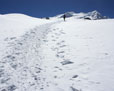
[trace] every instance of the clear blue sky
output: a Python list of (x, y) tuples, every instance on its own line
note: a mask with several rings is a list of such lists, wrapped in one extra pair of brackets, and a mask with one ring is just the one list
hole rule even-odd
[(55, 15), (63, 13), (68, 11), (81, 12), (86, 12), (90, 11), (97, 10), (102, 14), (107, 16), (112, 17), (114, 18), (114, 0), (0, 0), (0, 14), (15, 13), (21, 13), (29, 15), (35, 17), (44, 17), (55, 16)]

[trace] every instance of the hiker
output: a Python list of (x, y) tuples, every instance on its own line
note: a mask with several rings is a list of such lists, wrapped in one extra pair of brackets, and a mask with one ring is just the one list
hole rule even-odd
[(65, 22), (66, 15), (64, 13), (63, 17)]

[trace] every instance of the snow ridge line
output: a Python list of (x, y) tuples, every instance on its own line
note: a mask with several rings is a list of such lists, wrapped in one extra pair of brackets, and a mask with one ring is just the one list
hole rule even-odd
[(40, 52), (40, 46), (44, 41), (45, 43), (45, 38), (49, 31), (50, 31), (49, 27), (53, 24), (58, 23), (56, 22), (52, 23), (50, 23), (42, 25), (38, 27), (38, 26), (32, 29), (24, 35), (18, 40), (14, 37), (15, 38), (10, 38), (10, 40), (9, 41), (5, 40), (8, 42), (7, 51), (6, 49), (6, 54), (0, 62), (0, 91), (38, 91), (42, 89), (42, 87), (41, 83), (43, 83), (44, 79), (45, 78), (42, 78), (41, 70), (43, 70), (40, 67), (42, 63), (42, 58), (43, 57), (39, 56)]

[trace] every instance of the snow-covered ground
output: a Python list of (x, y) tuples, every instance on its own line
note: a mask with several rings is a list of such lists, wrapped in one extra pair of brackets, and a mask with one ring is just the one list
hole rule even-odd
[(0, 91), (114, 91), (114, 53), (114, 36), (113, 38), (114, 32), (114, 19), (94, 20), (89, 20), (77, 19), (74, 17), (68, 18), (65, 23), (62, 19), (53, 18), (49, 20), (41, 19), (34, 18), (20, 14), (9, 14), (7, 15), (0, 15)]

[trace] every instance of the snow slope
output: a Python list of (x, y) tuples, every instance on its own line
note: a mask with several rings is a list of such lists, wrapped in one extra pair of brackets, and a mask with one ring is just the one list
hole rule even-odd
[[(29, 31), (34, 28), (43, 24), (45, 24), (51, 22), (46, 20), (35, 18), (33, 18), (29, 16), (22, 14), (6, 14), (4, 15), (0, 15), (0, 51), (4, 51), (5, 49), (5, 47), (7, 43), (5, 41), (9, 40), (16, 39), (23, 35), (28, 31)], [(0, 54), (1, 56), (1, 52)]]
[(70, 17), (75, 17), (77, 19), (88, 19), (88, 18), (92, 20), (106, 19), (108, 19), (108, 17), (104, 16), (101, 14), (96, 10), (94, 10), (94, 11), (86, 13), (81, 12), (81, 13), (70, 12), (66, 12), (66, 13), (55, 16), (55, 17), (62, 18), (64, 14), (65, 14), (67, 18)]
[(0, 30), (0, 63), (0, 91), (114, 91), (114, 53), (114, 36), (113, 38), (114, 32), (114, 19), (94, 20), (88, 20), (76, 19), (73, 17), (69, 18), (66, 22), (61, 21), (63, 20), (52, 19), (48, 21), (43, 19), (38, 19), (23, 15), (19, 14), (9, 14), (7, 15), (0, 15), (0, 25), (1, 29)]
[[(3, 88), (3, 91), (5, 91), (4, 88), (8, 88), (9, 85), (9, 88), (11, 87), (9, 83), (7, 82), (10, 78), (12, 73), (16, 74), (13, 69), (12, 71), (11, 69), (12, 67), (16, 67), (17, 66), (15, 65), (20, 65), (21, 62), (23, 62), (22, 58), (21, 60), (22, 61), (18, 64), (18, 60), (16, 59), (18, 59), (22, 57), (16, 58), (15, 56), (20, 54), (20, 53), (22, 50), (18, 52), (16, 51), (19, 49), (20, 45), (22, 46), (20, 42), (18, 41), (24, 40), (23, 36), (27, 37), (26, 36), (32, 31), (35, 30), (44, 24), (51, 22), (53, 21), (49, 21), (42, 19), (35, 18), (22, 14), (8, 14), (4, 15), (0, 15), (0, 91), (2, 91)], [(42, 32), (43, 34), (42, 28), (39, 32), (38, 38), (39, 36), (41, 39), (43, 35), (39, 35), (41, 34), (40, 32)], [(12, 76), (12, 80), (15, 79), (17, 79), (13, 76)], [(9, 82), (12, 84), (13, 84), (13, 81)], [(14, 59), (17, 60), (17, 61), (14, 62)], [(9, 68), (8, 66), (9, 64)], [(7, 90), (9, 91), (11, 90)]]
[(42, 25), (42, 24), (50, 22), (49, 21), (42, 19), (35, 18), (22, 14), (6, 14), (4, 15), (0, 15), (0, 25), (1, 29), (0, 32), (0, 36), (8, 37), (13, 36), (14, 37), (18, 37), (22, 35), (24, 35), (22, 34), (29, 30), (35, 27), (36, 26)]
[[(47, 40), (48, 41), (47, 45), (44, 45), (42, 49), (43, 49), (44, 61), (43, 66), (46, 71), (44, 74), (46, 73), (47, 82), (49, 82), (49, 90), (47, 91), (56, 91), (55, 88), (57, 88), (57, 91), (113, 91), (114, 89), (113, 84), (114, 86), (114, 72), (113, 74), (114, 68), (114, 46), (114, 40), (113, 35), (114, 33), (113, 28), (114, 24), (114, 20), (104, 20), (94, 21), (72, 20), (72, 19), (65, 22), (60, 23), (53, 26), (52, 27), (52, 33), (49, 34)], [(46, 89), (43, 91), (46, 91), (47, 87)]]

